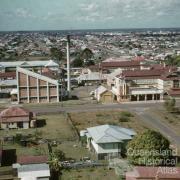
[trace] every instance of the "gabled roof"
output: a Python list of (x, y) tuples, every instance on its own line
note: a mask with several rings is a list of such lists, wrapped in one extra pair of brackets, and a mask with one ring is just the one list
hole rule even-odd
[(124, 140), (128, 140), (132, 139), (132, 135), (133, 137), (136, 133), (131, 129), (123, 128), (118, 126), (108, 125), (100, 125), (102, 126), (97, 126), (89, 128), (87, 128), (88, 133), (96, 143), (107, 143), (118, 142), (122, 142)]
[(46, 63), (45, 67), (49, 67), (55, 66), (59, 65), (52, 60), (49, 60), (47, 64)]
[(21, 107), (17, 107), (13, 106), (14, 107), (10, 107), (2, 111), (1, 110), (0, 117), (0, 118), (9, 117), (18, 117), (25, 116), (29, 116), (29, 113), (31, 113), (27, 110)]
[(26, 66), (34, 67), (37, 66), (42, 66), (42, 67), (47, 65), (53, 67), (58, 67), (59, 65), (52, 60), (48, 60), (44, 61), (40, 60), (41, 61), (12, 61), (0, 62), (0, 66), (1, 66), (6, 68), (11, 67), (23, 66), (21, 67)]
[(22, 164), (20, 165), (25, 164), (36, 164), (47, 163), (48, 159), (47, 156), (19, 156), (17, 159), (17, 163)]
[(59, 84), (58, 81), (43, 75), (36, 73), (26, 69), (19, 67), (17, 67), (16, 71), (17, 73), (20, 72), (24, 74), (26, 74), (35, 78), (37, 78), (41, 80), (46, 81), (53, 84), (58, 85)]
[(104, 86), (100, 86), (96, 89), (95, 90), (95, 94), (101, 94), (107, 91), (107, 87), (106, 89)]

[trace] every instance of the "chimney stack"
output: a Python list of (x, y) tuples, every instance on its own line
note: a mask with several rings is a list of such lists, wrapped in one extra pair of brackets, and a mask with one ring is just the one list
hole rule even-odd
[(67, 85), (68, 97), (71, 98), (71, 84), (70, 69), (70, 35), (67, 35)]

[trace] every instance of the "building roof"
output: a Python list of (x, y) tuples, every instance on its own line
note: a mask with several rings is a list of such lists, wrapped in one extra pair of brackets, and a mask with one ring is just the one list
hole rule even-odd
[(16, 86), (17, 84), (17, 80), (15, 79), (5, 79), (7, 80), (0, 81), (0, 86)]
[(0, 117), (0, 118), (4, 119), (5, 118), (20, 117), (29, 117), (30, 112), (27, 110), (21, 107), (17, 107), (13, 106), (14, 107), (10, 107), (2, 111), (1, 110)]
[(98, 80), (102, 80), (106, 78), (98, 72), (92, 72), (88, 74), (81, 74), (77, 79), (80, 81), (89, 81)]
[(97, 126), (89, 128), (87, 128), (88, 133), (96, 143), (107, 143), (118, 142), (122, 142), (124, 140), (128, 140), (132, 139), (132, 135), (133, 136), (136, 134), (134, 130), (120, 127), (119, 126), (107, 125), (100, 125), (102, 126)]
[(100, 86), (96, 89), (95, 89), (94, 93), (95, 91), (95, 95), (101, 94), (105, 92), (106, 90), (107, 92), (107, 88), (104, 87), (104, 86)]
[(105, 68), (110, 67), (118, 67), (116, 68), (121, 67), (136, 67), (140, 66), (140, 62), (138, 61), (116, 61), (112, 62), (102, 62), (101, 65), (103, 67), (107, 67)]
[[(128, 177), (142, 179), (153, 179), (157, 177), (162, 179), (163, 178), (164, 180), (168, 179), (168, 180), (172, 179), (170, 180), (176, 179), (180, 179), (180, 168), (178, 167), (151, 167), (137, 166), (137, 168), (136, 166), (132, 172), (127, 172), (126, 174), (126, 178)], [(174, 169), (172, 172), (172, 168)]]
[(32, 179), (34, 180), (38, 178), (43, 178), (43, 176), (46, 180), (49, 176), (50, 178), (50, 172), (49, 165), (44, 163), (42, 164), (37, 164), (21, 165), (17, 164), (17, 165), (13, 167), (16, 168), (17, 168), (18, 176), (18, 178), (28, 180), (32, 180)]
[(173, 73), (176, 73), (176, 70), (172, 69), (170, 68), (172, 67), (167, 68), (168, 67), (164, 68), (157, 69), (143, 70), (125, 70), (120, 74), (115, 77), (123, 77), (128, 80), (139, 79), (145, 79), (143, 78), (150, 79), (155, 79), (153, 78), (157, 79), (157, 78), (165, 80), (168, 79), (176, 79), (179, 77), (175, 77), (175, 75), (172, 76)]
[(14, 78), (12, 79), (16, 78), (16, 72), (3, 72), (5, 73), (0, 73), (0, 79), (4, 78), (5, 79), (10, 78)]
[(168, 94), (171, 96), (180, 96), (180, 88), (174, 88), (170, 90), (169, 89)]
[(22, 165), (23, 164), (36, 164), (47, 163), (48, 159), (47, 156), (19, 156), (17, 159), (17, 163)]
[(17, 67), (16, 71), (18, 72), (16, 73), (20, 72), (24, 74), (26, 74), (35, 78), (37, 78), (41, 80), (46, 81), (53, 84), (58, 85), (59, 85), (58, 81), (54, 79), (48, 77), (37, 73), (31, 71), (20, 67)]
[(49, 61), (18, 61), (0, 62), (0, 65), (4, 67), (5, 68), (11, 68), (19, 66), (22, 67), (42, 67), (40, 66), (44, 67), (42, 66), (47, 67), (47, 66), (50, 67), (58, 67), (59, 65), (52, 60), (47, 60)]

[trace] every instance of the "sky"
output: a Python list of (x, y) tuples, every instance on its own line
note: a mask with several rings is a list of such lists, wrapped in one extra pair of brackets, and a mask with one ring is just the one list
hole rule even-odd
[(180, 27), (180, 0), (0, 0), (0, 31), (27, 30), (61, 30), (84, 29), (102, 29), (125, 28), (152, 28), (175, 27)]

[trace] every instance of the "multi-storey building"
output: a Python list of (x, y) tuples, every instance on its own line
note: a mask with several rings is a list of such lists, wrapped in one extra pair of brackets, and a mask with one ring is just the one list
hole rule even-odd
[(176, 70), (171, 67), (168, 67), (160, 69), (140, 70), (128, 71), (124, 71), (114, 78), (114, 81), (112, 85), (111, 83), (112, 89), (112, 90), (116, 96), (116, 98), (118, 102), (125, 101), (137, 101), (158, 100), (162, 100), (165, 94), (166, 95), (170, 95), (174, 93), (174, 91), (176, 96), (180, 95), (180, 72)]
[(18, 89), (17, 99), (19, 103), (34, 103), (53, 102), (59, 102), (60, 96), (60, 91), (61, 89), (59, 88), (60, 84), (59, 84), (58, 80), (53, 79), (48, 77), (41, 74), (39, 74), (23, 68), (17, 67), (16, 73), (17, 79), (17, 91)]

